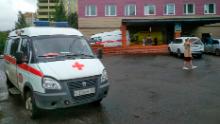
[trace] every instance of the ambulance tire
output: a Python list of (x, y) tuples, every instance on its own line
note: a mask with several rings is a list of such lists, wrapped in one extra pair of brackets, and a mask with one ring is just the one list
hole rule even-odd
[(218, 56), (220, 55), (220, 50), (218, 49), (215, 50), (215, 55)]
[(183, 55), (180, 50), (179, 48), (177, 51), (178, 52), (176, 52), (178, 57), (181, 58), (183, 57)]
[(9, 93), (9, 89), (14, 87), (14, 86), (9, 79), (7, 75), (7, 79), (6, 80), (8, 92), (10, 96), (14, 96), (10, 91)]
[(173, 53), (170, 48), (171, 47), (168, 47), (168, 51), (170, 55), (173, 55)]
[(101, 105), (101, 103), (102, 99), (100, 99), (91, 103), (93, 104), (91, 105), (97, 106)]
[(6, 84), (7, 82), (7, 87), (8, 89), (14, 87), (10, 80), (9, 79), (7, 75)]
[(39, 117), (40, 114), (39, 113), (40, 111), (37, 107), (35, 103), (35, 99), (31, 91), (27, 91), (25, 94), (25, 109), (27, 110), (28, 114), (31, 118), (31, 119), (35, 119)]

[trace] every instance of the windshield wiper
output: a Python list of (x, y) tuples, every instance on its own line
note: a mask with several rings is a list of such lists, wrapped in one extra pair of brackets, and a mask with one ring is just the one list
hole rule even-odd
[(65, 54), (65, 56), (70, 56), (79, 57), (77, 56), (83, 57), (81, 56), (86, 57), (94, 58), (95, 56), (94, 55), (90, 55), (81, 53), (77, 54), (71, 53), (67, 53), (69, 54)]
[(47, 53), (43, 55), (39, 55), (38, 57), (53, 58), (61, 55), (57, 53)]

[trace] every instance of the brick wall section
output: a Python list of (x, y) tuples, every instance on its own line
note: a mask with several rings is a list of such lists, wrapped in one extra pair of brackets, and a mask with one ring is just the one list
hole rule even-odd
[(196, 15), (204, 15), (204, 4), (209, 3), (216, 3), (216, 14), (219, 15), (220, 15), (220, 0), (79, 0), (78, 7), (79, 5), (79, 17), (86, 17), (85, 14), (85, 6), (89, 4), (92, 4), (97, 5), (98, 17), (102, 17), (105, 16), (105, 12), (104, 14), (105, 9), (104, 8), (106, 4), (116, 4), (117, 6), (117, 12), (118, 10), (117, 16), (123, 17), (124, 15), (124, 5), (131, 3), (132, 5), (132, 3), (136, 4), (137, 10), (137, 14), (136, 16), (140, 17), (144, 16), (144, 5), (147, 4), (155, 4), (156, 6), (156, 16), (162, 16), (164, 13), (164, 5), (168, 3), (175, 3), (176, 9), (176, 15), (174, 16), (182, 16), (184, 15), (183, 10), (184, 10), (183, 7), (184, 3), (195, 3)]
[[(173, 18), (198, 18), (209, 17), (213, 17), (215, 16), (220, 17), (220, 0), (79, 0), (78, 2), (79, 26), (79, 30), (87, 37), (89, 37), (94, 34), (102, 32), (111, 31), (116, 29), (120, 29), (122, 19), (152, 19)], [(124, 6), (127, 4), (132, 4), (132, 3), (136, 4), (137, 10), (137, 15), (135, 16), (124, 16)], [(115, 4), (117, 7), (117, 16), (113, 17), (106, 17), (105, 14), (105, 5), (107, 4)], [(144, 5), (147, 4), (152, 4), (156, 5), (156, 15), (154, 16), (144, 16)], [(214, 15), (204, 15), (204, 4), (206, 4), (207, 3), (215, 3), (216, 7), (216, 14)], [(164, 15), (164, 6), (168, 3), (175, 3), (176, 13), (175, 15), (168, 16)], [(97, 16), (93, 16), (89, 17), (90, 16), (85, 16), (85, 6), (90, 4), (97, 5)], [(191, 3), (195, 4), (195, 15), (184, 15), (183, 10), (184, 12), (184, 4), (186, 3)], [(218, 30), (219, 33), (219, 29), (215, 29), (213, 30)]]
[(97, 54), (98, 49), (102, 49), (104, 54), (112, 55), (123, 54), (150, 54), (154, 55), (152, 54), (168, 54), (168, 46), (166, 45), (150, 46), (138, 46), (140, 45), (125, 47), (126, 48), (118, 47), (105, 47), (97, 45), (93, 45), (91, 46), (95, 54), (96, 52)]

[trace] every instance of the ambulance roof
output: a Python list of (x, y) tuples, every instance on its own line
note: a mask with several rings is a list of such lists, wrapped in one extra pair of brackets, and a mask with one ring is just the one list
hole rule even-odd
[(77, 30), (73, 28), (62, 28), (58, 27), (60, 28), (54, 27), (30, 27), (26, 28), (15, 30), (11, 32), (10, 31), (9, 37), (14, 37), (18, 36), (18, 32), (21, 32), (21, 35), (23, 35), (31, 37), (36, 36), (51, 35), (68, 35), (83, 36), (83, 34)]
[(91, 36), (91, 38), (103, 36), (111, 35), (115, 34), (113, 35), (121, 35), (121, 31), (119, 30), (113, 30), (115, 31), (108, 32), (104, 32), (95, 34)]

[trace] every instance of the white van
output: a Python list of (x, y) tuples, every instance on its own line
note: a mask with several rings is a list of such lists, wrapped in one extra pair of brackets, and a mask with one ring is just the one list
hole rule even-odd
[(78, 30), (70, 28), (35, 27), (31, 27), (13, 31), (11, 32), (8, 37), (4, 53), (4, 62), (5, 72), (7, 76), (9, 89), (10, 92), (15, 94), (20, 92), (24, 99), (26, 108), (31, 117), (36, 117), (39, 113), (39, 109), (49, 109), (64, 108), (89, 103), (100, 103), (103, 98), (107, 95), (109, 87), (107, 73), (102, 63), (93, 53), (87, 42), (83, 37), (83, 36)]
[[(114, 30), (116, 31), (107, 32), (99, 33), (91, 36), (90, 39), (90, 44), (93, 44), (104, 45), (104, 47), (113, 47), (122, 46), (122, 34), (120, 30)], [(127, 44), (129, 43), (129, 34), (127, 31), (127, 39), (128, 43)]]

